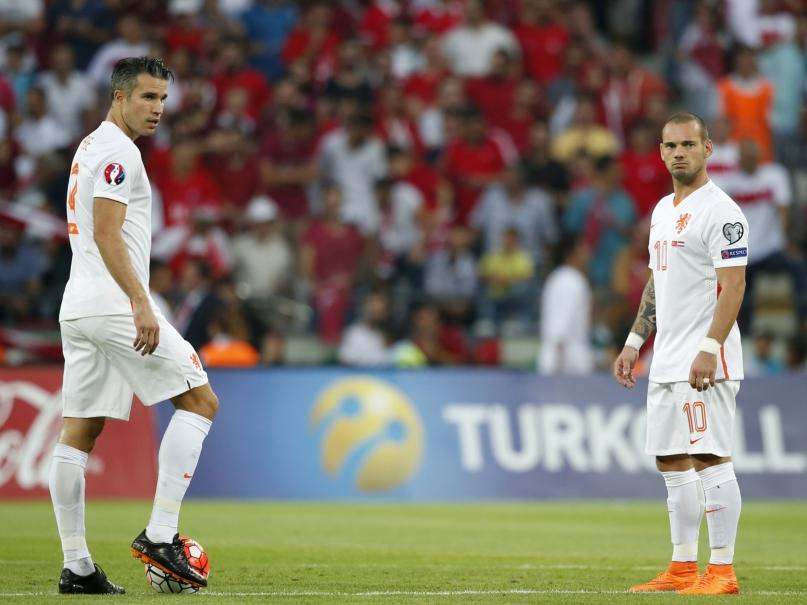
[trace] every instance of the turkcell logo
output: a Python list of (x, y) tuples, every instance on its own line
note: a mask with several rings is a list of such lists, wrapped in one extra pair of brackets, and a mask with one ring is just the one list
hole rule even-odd
[[(443, 420), (456, 431), (460, 463), (463, 470), (469, 473), (478, 473), (489, 467), (498, 468), (511, 473), (525, 473), (537, 470), (553, 473), (561, 473), (567, 470), (582, 473), (607, 473), (617, 470), (631, 474), (655, 469), (655, 458), (644, 453), (646, 413), (626, 404), (611, 408), (594, 404), (582, 406), (573, 404), (524, 404), (514, 408), (498, 404), (474, 404), (452, 403), (443, 408)], [(733, 461), (738, 472), (796, 474), (807, 472), (807, 454), (803, 451), (786, 451), (783, 420), (778, 406), (768, 405), (759, 409), (756, 421), (749, 424), (760, 429), (761, 451), (753, 451), (746, 446), (746, 428), (742, 412), (738, 409), (735, 417)]]
[(725, 249), (721, 251), (721, 256), (723, 260), (728, 259), (742, 257), (747, 257), (747, 250), (746, 246), (741, 248), (731, 249)]
[(359, 490), (369, 492), (387, 491), (404, 483), (411, 478), (420, 465), (423, 454), (423, 430), (421, 421), (413, 405), (401, 391), (384, 381), (369, 377), (350, 377), (330, 384), (318, 395), (310, 417), (310, 428), (316, 432), (320, 443), (320, 462), (326, 473), (334, 478), (347, 476)]

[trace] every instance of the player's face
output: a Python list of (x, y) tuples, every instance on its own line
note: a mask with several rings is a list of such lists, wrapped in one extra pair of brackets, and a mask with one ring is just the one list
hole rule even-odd
[(703, 140), (699, 125), (694, 121), (682, 123), (667, 123), (662, 132), (661, 155), (669, 172), (676, 181), (685, 184), (691, 183), (705, 169), (706, 159), (712, 154), (712, 145), (710, 140)]
[(154, 133), (158, 125), (164, 110), (164, 106), (167, 95), (168, 81), (145, 74), (138, 74), (136, 85), (129, 96), (122, 95), (122, 113), (126, 126), (137, 136), (148, 136)]

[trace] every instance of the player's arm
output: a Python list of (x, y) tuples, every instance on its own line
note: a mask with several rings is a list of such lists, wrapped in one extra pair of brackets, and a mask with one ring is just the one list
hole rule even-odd
[(714, 385), (719, 350), (734, 325), (742, 302), (745, 290), (745, 266), (733, 266), (729, 267), (715, 268), (720, 289), (713, 319), (705, 339), (691, 366), (689, 381), (690, 385), (699, 391), (706, 390), (709, 386)]
[(614, 364), (613, 373), (618, 382), (626, 388), (634, 388), (636, 381), (632, 373), (637, 362), (641, 346), (653, 332), (656, 327), (656, 306), (654, 282), (652, 272), (643, 291), (638, 312), (629, 336), (624, 347)]
[(122, 227), (124, 222), (127, 205), (107, 198), (95, 197), (93, 207), (94, 239), (106, 267), (117, 283), (130, 299), (132, 303), (136, 335), (133, 346), (141, 355), (152, 354), (156, 349), (159, 342), (159, 324), (150, 304), (150, 300), (144, 286), (140, 283), (132, 266), (129, 254), (122, 235)]

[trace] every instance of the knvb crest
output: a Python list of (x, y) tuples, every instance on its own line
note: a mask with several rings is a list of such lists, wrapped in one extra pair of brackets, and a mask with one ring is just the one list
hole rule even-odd
[(678, 218), (676, 222), (675, 229), (677, 234), (681, 234), (687, 226), (691, 218), (691, 213), (682, 213)]

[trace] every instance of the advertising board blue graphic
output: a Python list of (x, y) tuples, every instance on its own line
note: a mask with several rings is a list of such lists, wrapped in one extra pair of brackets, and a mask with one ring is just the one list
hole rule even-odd
[[(644, 454), (646, 382), (630, 392), (621, 388), (608, 375), (579, 378), (547, 378), (524, 372), (496, 370), (459, 370), (359, 372), (341, 369), (261, 370), (257, 371), (211, 370), (210, 379), (221, 401), (221, 409), (208, 438), (189, 494), (196, 497), (358, 500), (473, 500), (542, 498), (658, 498), (666, 492), (651, 457)], [(807, 497), (807, 410), (801, 393), (807, 392), (807, 375), (745, 380), (738, 396), (734, 459), (744, 497), (770, 499)], [(171, 415), (171, 406), (158, 406), (161, 430)]]

